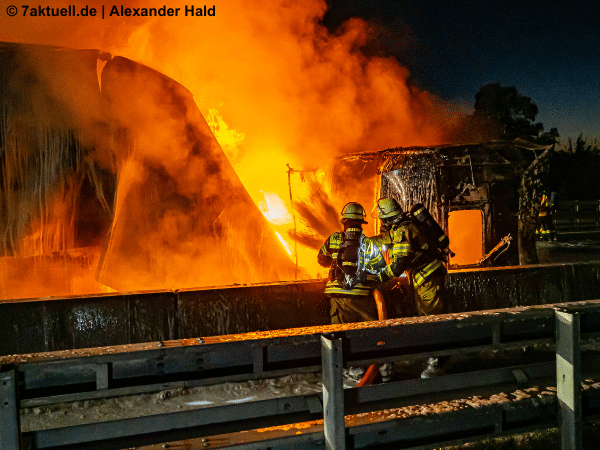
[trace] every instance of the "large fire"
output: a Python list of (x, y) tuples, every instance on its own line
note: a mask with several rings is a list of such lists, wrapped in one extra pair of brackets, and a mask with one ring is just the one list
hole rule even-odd
[[(328, 190), (321, 169), (335, 156), (351, 151), (367, 151), (399, 146), (424, 145), (443, 141), (445, 132), (453, 120), (444, 104), (431, 94), (415, 89), (408, 84), (408, 72), (390, 57), (366, 57), (360, 50), (372, 36), (369, 24), (357, 19), (351, 20), (333, 35), (319, 22), (327, 8), (324, 0), (301, 2), (262, 0), (249, 3), (238, 0), (228, 0), (215, 4), (215, 17), (108, 17), (104, 19), (22, 17), (4, 18), (0, 41), (46, 44), (76, 48), (96, 48), (140, 62), (165, 74), (187, 87), (246, 190), (272, 228), (291, 264), (297, 260), (302, 278), (323, 276), (326, 272), (316, 264), (316, 251), (327, 235), (339, 226), (339, 218), (333, 219), (330, 211), (339, 212), (345, 203), (357, 199), (334, 197)], [(149, 235), (147, 254), (158, 244), (165, 249), (164, 260), (156, 259), (156, 266), (182, 265), (167, 282), (146, 279), (138, 284), (143, 288), (170, 288), (227, 283), (227, 274), (202, 278), (190, 277), (187, 269), (194, 254), (182, 236), (189, 236), (197, 218), (178, 213), (164, 214)], [(162, 142), (137, 142), (135, 152), (143, 145), (144, 158), (151, 158), (178, 180), (174, 195), (195, 196), (194, 175), (203, 163), (201, 159), (190, 159), (184, 144), (166, 139)], [(145, 169), (136, 166), (140, 161), (121, 155), (115, 215), (127, 200), (143, 201), (145, 196), (133, 194), (146, 183), (139, 178)], [(89, 293), (100, 288), (93, 283), (70, 284), (69, 292), (44, 287), (34, 291), (35, 295), (56, 295)], [(250, 268), (244, 281), (278, 281), (283, 275), (277, 272), (259, 273)], [(40, 247), (27, 255), (46, 255), (39, 238), (44, 223), (28, 237), (28, 245)], [(127, 6), (161, 7), (132, 0)], [(112, 226), (113, 238), (121, 232), (116, 218)], [(74, 246), (65, 241), (61, 249), (72, 251)], [(141, 280), (144, 276), (132, 269), (131, 276)], [(175, 1), (170, 7), (186, 8), (184, 3)], [(53, 234), (52, 239), (68, 239), (67, 235)], [(127, 214), (128, 220), (136, 221), (136, 214)], [(102, 73), (105, 62), (99, 62), (98, 72)], [(156, 127), (151, 119), (143, 126)], [(168, 257), (168, 247), (173, 249), (173, 257)], [(288, 179), (289, 167), (296, 170)], [(158, 115), (154, 118), (164, 123), (164, 118)], [(364, 204), (369, 212), (373, 204)], [(113, 271), (124, 272), (116, 266)]]

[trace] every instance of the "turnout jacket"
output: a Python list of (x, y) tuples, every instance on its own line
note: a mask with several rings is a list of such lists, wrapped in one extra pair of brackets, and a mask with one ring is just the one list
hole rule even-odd
[(549, 215), (551, 211), (551, 206), (547, 195), (543, 194), (540, 204), (538, 216), (541, 217), (545, 217)]
[(391, 245), (390, 263), (383, 269), (383, 273), (389, 278), (400, 276), (407, 269), (414, 285), (419, 286), (423, 284), (435, 271), (444, 266), (436, 249), (431, 248), (427, 238), (418, 228), (416, 224), (409, 220), (406, 220), (398, 224), (393, 225), (389, 232), (383, 234), (373, 240), (379, 245)]
[[(334, 278), (330, 276), (325, 291), (326, 295), (342, 297), (368, 296), (378, 283), (377, 270), (385, 266), (385, 262), (378, 247), (371, 238), (361, 234), (359, 240), (361, 249), (358, 253), (358, 267), (364, 269), (365, 273), (364, 281), (359, 282), (350, 290), (343, 289), (339, 282)], [(318, 254), (317, 259), (319, 264), (324, 267), (331, 267), (338, 257), (338, 251), (343, 240), (343, 232), (338, 231), (331, 234), (322, 246)]]

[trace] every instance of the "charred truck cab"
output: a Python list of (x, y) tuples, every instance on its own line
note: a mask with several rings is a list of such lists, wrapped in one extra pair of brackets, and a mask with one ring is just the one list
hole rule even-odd
[[(448, 268), (453, 269), (481, 267), (519, 265), (519, 258), (517, 241), (519, 226), (519, 192), (523, 172), (545, 147), (539, 146), (521, 141), (493, 141), (485, 143), (423, 147), (395, 148), (374, 152), (353, 153), (337, 159), (332, 170), (331, 187), (333, 192), (346, 198), (353, 198), (365, 205), (374, 204), (376, 199), (382, 197), (391, 197), (397, 200), (406, 212), (417, 203), (423, 204), (450, 239), (450, 249), (453, 253), (448, 262)], [(347, 183), (349, 174), (354, 174), (354, 183)]]

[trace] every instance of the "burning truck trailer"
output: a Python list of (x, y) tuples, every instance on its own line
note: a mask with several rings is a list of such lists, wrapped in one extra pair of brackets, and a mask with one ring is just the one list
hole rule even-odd
[(295, 267), (270, 226), (245, 189), (186, 88), (161, 73), (133, 61), (96, 50), (80, 50), (0, 42), (0, 299), (94, 294), (108, 292), (250, 283), (293, 279)]
[[(378, 198), (389, 197), (396, 199), (405, 211), (410, 211), (415, 204), (423, 204), (450, 239), (450, 248), (452, 252), (447, 265), (449, 269), (465, 269), (487, 267), (517, 266), (522, 259), (519, 254), (519, 240), (522, 196), (531, 196), (522, 189), (523, 179), (527, 170), (537, 158), (551, 148), (517, 140), (513, 141), (495, 141), (471, 144), (441, 145), (422, 147), (393, 148), (375, 152), (358, 152), (341, 157), (334, 163), (331, 176), (331, 189), (338, 194), (370, 204)], [(346, 183), (349, 174), (357, 174), (358, 183)], [(377, 234), (379, 222), (374, 210), (373, 215)]]

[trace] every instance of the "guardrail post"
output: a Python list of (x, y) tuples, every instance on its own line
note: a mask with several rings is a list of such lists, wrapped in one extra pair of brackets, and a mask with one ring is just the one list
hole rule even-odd
[(322, 350), (323, 403), (325, 444), (327, 450), (345, 450), (345, 432), (343, 378), (343, 366), (342, 339), (323, 335), (321, 336)]
[(96, 364), (96, 390), (104, 390), (109, 388), (109, 366), (110, 362), (105, 364)]
[(578, 313), (571, 313), (556, 310), (556, 358), (557, 380), (557, 393), (559, 405), (559, 425), (561, 432), (561, 449), (566, 450), (582, 450), (582, 412), (581, 389), (581, 360), (580, 337), (580, 317)]
[(19, 413), (15, 370), (0, 372), (0, 449), (5, 450), (21, 450), (20, 439), (20, 432)]

